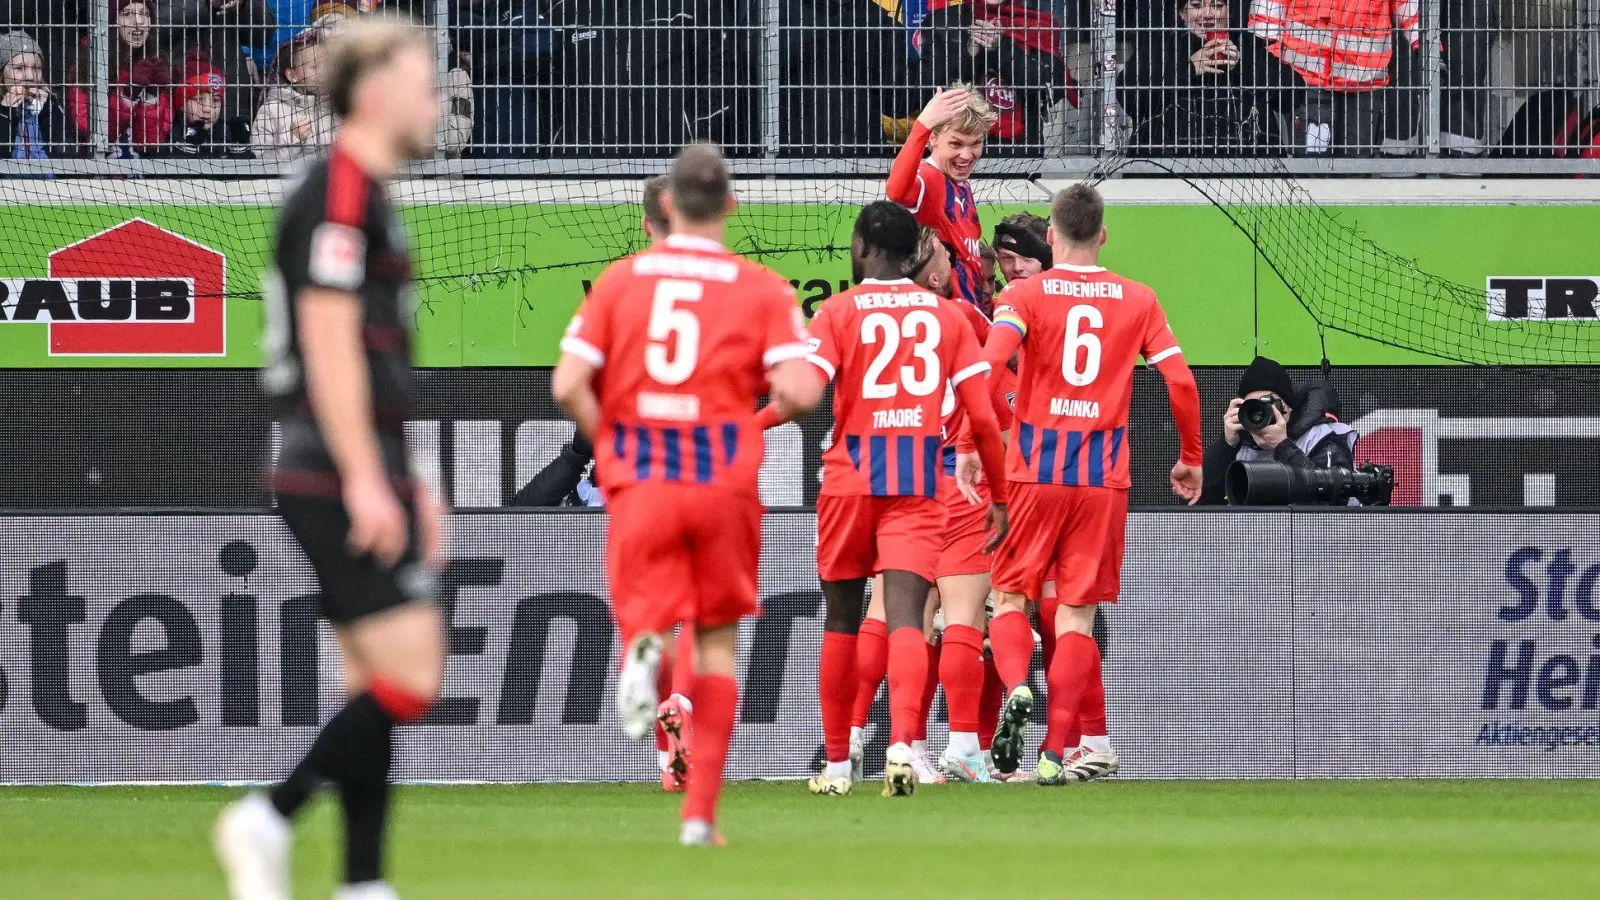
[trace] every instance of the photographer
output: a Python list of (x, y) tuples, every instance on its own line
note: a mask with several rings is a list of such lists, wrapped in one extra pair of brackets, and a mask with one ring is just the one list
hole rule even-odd
[[(1275, 462), (1298, 469), (1353, 469), (1357, 432), (1337, 419), (1338, 397), (1331, 386), (1320, 381), (1297, 391), (1284, 367), (1272, 359), (1258, 356), (1242, 374), (1236, 398), (1231, 401), (1223, 420), (1224, 436), (1207, 450), (1203, 465), (1203, 487), (1199, 504), (1222, 504), (1226, 502), (1226, 475), (1232, 462)], [(1241, 416), (1241, 409), (1250, 400), (1263, 400), (1273, 418)]]

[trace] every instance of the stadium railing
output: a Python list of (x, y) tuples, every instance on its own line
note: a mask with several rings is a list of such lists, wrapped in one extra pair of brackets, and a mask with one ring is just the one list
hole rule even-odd
[[(1595, 171), (1600, 120), (1600, 3), (1595, 0), (1427, 0), (1363, 4), (1395, 13), (1383, 88), (1318, 90), (1264, 49), (1262, 12), (1316, 4), (1228, 1), (1223, 17), (1199, 18), (1175, 2), (1010, 0), (992, 21), (982, 0), (945, 5), (934, 0), (784, 0), (780, 2), (623, 0), (558, 5), (547, 17), (533, 4), (431, 0), (391, 1), (434, 29), (441, 79), (473, 86), (451, 110), (472, 124), (415, 171), (420, 176), (507, 177), (630, 175), (650, 171), (688, 139), (717, 139), (750, 175), (877, 175), (933, 89), (957, 81), (977, 82), (1001, 111), (985, 174), (1086, 175), (1114, 155), (1184, 161), (1187, 174), (1239, 173), (1217, 158), (1273, 157), (1271, 171), (1290, 174), (1563, 174)], [(284, 160), (205, 158), (172, 151), (182, 142), (183, 92), (199, 68), (184, 62), (189, 46), (228, 46), (235, 35), (267, 34), (251, 20), (172, 24), (158, 15), (141, 50), (130, 50), (107, 3), (88, 3), (83, 22), (58, 11), (46, 19), (1, 23), (39, 38), (54, 101), (86, 106), (87, 129), (72, 133), (70, 159), (0, 159), (0, 175), (270, 177), (284, 172)], [(294, 40), (335, 29), (321, 3), (318, 23), (281, 22), (247, 52), (259, 81), (228, 86), (227, 110), (256, 108)], [(116, 107), (128, 94), (167, 98), (173, 133), (140, 149)], [(1238, 56), (1195, 83), (1192, 56), (1212, 38)], [(127, 71), (133, 56), (163, 54), (168, 68)], [(138, 90), (117, 88), (120, 80), (143, 80)], [(350, 0), (353, 8), (385, 5), (373, 0)]]

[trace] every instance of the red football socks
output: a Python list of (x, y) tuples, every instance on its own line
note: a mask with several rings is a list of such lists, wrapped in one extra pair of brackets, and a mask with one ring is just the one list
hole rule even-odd
[(979, 707), (984, 681), (984, 657), (981, 634), (977, 629), (962, 625), (948, 625), (943, 633), (938, 674), (946, 696), (950, 732), (978, 732), (981, 744), (982, 736), (979, 727)]
[(1027, 616), (1020, 611), (1010, 610), (995, 617), (989, 624), (990, 643), (998, 672), (1005, 689), (1009, 691), (1027, 682), (1034, 646), (1032, 629)]
[(695, 729), (690, 741), (693, 763), (690, 773), (682, 813), (683, 820), (696, 819), (710, 823), (714, 820), (737, 709), (738, 687), (734, 678), (720, 675), (699, 675), (693, 689), (696, 708)]
[(992, 658), (986, 658), (984, 662), (984, 673), (978, 709), (978, 731), (980, 748), (986, 751), (991, 749), (993, 736), (998, 726), (1000, 708), (1004, 700), (1004, 687)]
[(1069, 632), (1059, 637), (1056, 653), (1048, 673), (1048, 719), (1057, 731), (1057, 739), (1063, 745), (1046, 748), (1062, 752), (1068, 730), (1078, 718), (1093, 675), (1099, 666), (1099, 649), (1092, 637), (1078, 632)]
[(927, 738), (927, 723), (931, 713), (939, 683), (936, 676), (939, 671), (939, 662), (941, 655), (940, 644), (930, 643), (926, 644), (928, 661), (920, 705), (920, 713), (917, 720), (916, 740), (925, 742)]
[(1093, 665), (1076, 724), (1079, 728), (1066, 736), (1072, 742), (1067, 746), (1076, 746), (1086, 737), (1099, 737), (1108, 735), (1105, 692), (1103, 680), (1102, 661), (1100, 653), (1096, 652), (1093, 657)]
[[(819, 675), (819, 692), (826, 753), (830, 762), (844, 762), (848, 760), (852, 705), (857, 694), (857, 635), (824, 631), (820, 656)], [(696, 728), (699, 728), (698, 708), (699, 698), (695, 697), (697, 708)]]
[(902, 626), (889, 636), (888, 673), (891, 722), (891, 744), (904, 743), (908, 745), (916, 739), (918, 715), (920, 711), (924, 685), (928, 677), (928, 654), (926, 641), (920, 628)]
[(868, 618), (861, 625), (858, 636), (856, 672), (859, 681), (855, 688), (850, 725), (857, 727), (865, 727), (876, 695), (887, 674), (888, 648), (886, 626), (884, 621)]

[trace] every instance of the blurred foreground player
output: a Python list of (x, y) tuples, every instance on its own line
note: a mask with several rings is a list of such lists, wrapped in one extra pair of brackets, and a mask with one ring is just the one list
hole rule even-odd
[(1135, 362), (1141, 356), (1164, 376), (1180, 440), (1180, 459), (1169, 475), (1172, 491), (1191, 504), (1199, 497), (1202, 450), (1197, 386), (1153, 290), (1097, 265), (1105, 237), (1103, 200), (1094, 188), (1075, 184), (1054, 198), (1049, 235), (1055, 266), (1003, 292), (984, 357), (992, 364), (1002, 364), (1021, 348), (1014, 436), (1007, 458), (1007, 476), (1012, 484), (1014, 531), (996, 553), (992, 572), (997, 611), (989, 627), (996, 665), (1009, 693), (991, 749), (999, 770), (1016, 771), (1033, 696), (1026, 683), (1033, 642), (1024, 603), (1042, 598), (1045, 581), (1055, 578), (1059, 604), (1054, 621), (1040, 624), (1055, 631), (1057, 642), (1048, 674), (1048, 699), (1053, 720), (1080, 723), (1083, 745), (1060, 761), (1061, 748), (1045, 748), (1038, 774), (1041, 785), (1114, 774), (1120, 763), (1107, 737), (1099, 650), (1092, 635), (1096, 605), (1118, 599), (1130, 479), (1126, 435)]
[[(942, 428), (941, 406), (949, 384), (971, 421), (975, 444), (992, 480), (999, 482), (1003, 454), (978, 343), (956, 302), (938, 297), (906, 278), (918, 245), (918, 225), (907, 209), (883, 200), (865, 207), (856, 222), (851, 248), (857, 286), (824, 302), (810, 326), (813, 349), (808, 359), (835, 387), (833, 445), (824, 453), (824, 475), (818, 503), (818, 566), (826, 608), (819, 683), (827, 760), (826, 770), (809, 783), (813, 794), (844, 794), (851, 790), (850, 722), (858, 682), (856, 641), (866, 580), (882, 572), (887, 630), (891, 734), (885, 769), (885, 795), (913, 794), (917, 783), (912, 754), (930, 661), (924, 634), (924, 607), (935, 573), (947, 513), (937, 496)], [(1005, 491), (998, 489), (986, 516), (993, 546), (1006, 532)]]
[(431, 157), (437, 107), (431, 37), (400, 20), (366, 19), (341, 34), (326, 63), (328, 99), (343, 123), (327, 159), (314, 165), (287, 198), (279, 220), (274, 273), (269, 273), (267, 364), (261, 375), (264, 389), (274, 400), (282, 431), (282, 452), (269, 476), (283, 520), (310, 562), (341, 649), (350, 700), (326, 723), (293, 773), (267, 794), (251, 794), (226, 809), (217, 824), (214, 843), (235, 900), (281, 900), (288, 897), (290, 821), (325, 781), (339, 792), (345, 819), (345, 873), (340, 900), (381, 900), (397, 896), (380, 878), (395, 725), (419, 720), (438, 697), (442, 670), (441, 618), (430, 600), (440, 512), (409, 461), (402, 425), (413, 414), (415, 393), (410, 359), (411, 267), (401, 228), (384, 187), (405, 160)]
[(823, 388), (805, 365), (806, 338), (792, 288), (773, 272), (729, 253), (720, 242), (734, 204), (728, 167), (716, 147), (703, 144), (686, 147), (673, 164), (663, 206), (672, 233), (657, 248), (615, 263), (602, 274), (568, 329), (552, 382), (555, 398), (594, 442), (602, 480), (609, 492), (608, 566), (613, 606), (626, 651), (616, 693), (621, 724), (630, 738), (643, 741), (656, 722), (659, 710), (657, 681), (665, 634), (682, 621), (695, 623), (693, 768), (688, 774), (680, 837), (681, 844), (720, 844), (714, 816), (736, 711), (735, 646), (739, 619), (756, 613), (761, 514), (757, 480), (765, 443), (751, 413), (763, 392), (790, 415), (802, 415), (817, 404)]

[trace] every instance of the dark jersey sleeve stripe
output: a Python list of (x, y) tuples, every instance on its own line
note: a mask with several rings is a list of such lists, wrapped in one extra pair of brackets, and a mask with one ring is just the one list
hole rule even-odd
[(331, 152), (328, 167), (326, 221), (359, 229), (365, 226), (369, 191), (369, 181), (365, 172), (336, 146)]

